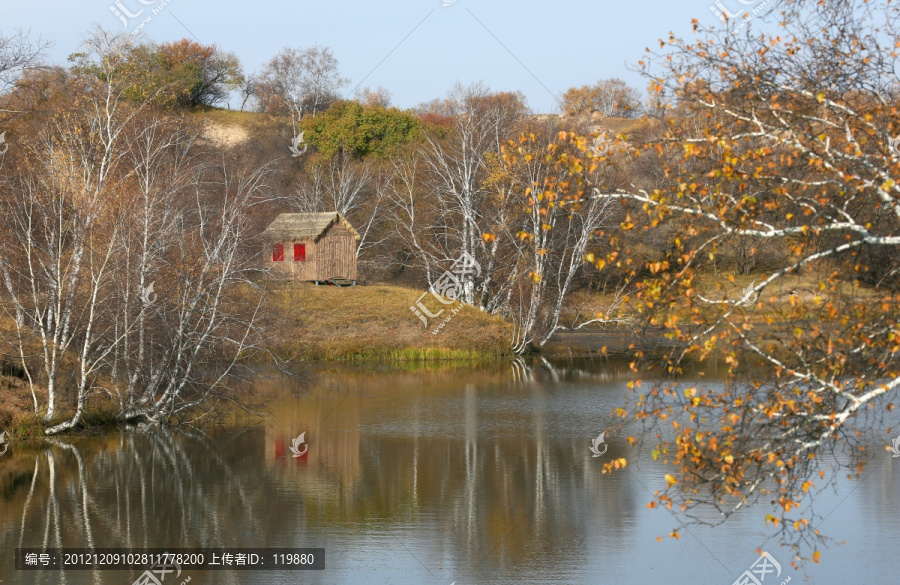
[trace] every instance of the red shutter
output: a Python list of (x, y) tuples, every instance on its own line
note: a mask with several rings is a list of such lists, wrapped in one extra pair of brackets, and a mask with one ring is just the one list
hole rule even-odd
[(294, 262), (305, 262), (306, 258), (305, 244), (294, 244)]
[(275, 244), (273, 250), (273, 262), (280, 262), (284, 261), (284, 244)]

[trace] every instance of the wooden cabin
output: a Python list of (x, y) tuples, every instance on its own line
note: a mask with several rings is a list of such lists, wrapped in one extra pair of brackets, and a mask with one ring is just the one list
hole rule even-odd
[(264, 258), (264, 268), (282, 273), (294, 280), (322, 283), (332, 280), (356, 283), (357, 275), (356, 251), (360, 236), (346, 219), (336, 212), (321, 213), (285, 213), (278, 216), (262, 234), (265, 243)]

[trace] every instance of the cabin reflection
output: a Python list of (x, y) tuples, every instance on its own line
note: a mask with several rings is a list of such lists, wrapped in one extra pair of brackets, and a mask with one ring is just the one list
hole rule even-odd
[[(549, 431), (550, 381), (587, 378), (590, 369), (547, 363), (508, 363), (467, 373), (462, 389), (458, 370), (373, 374), (362, 371), (320, 378), (298, 391), (290, 379), (260, 378), (255, 385), (276, 395), (271, 418), (256, 426), (205, 433), (158, 428), (134, 429), (101, 437), (52, 442), (31, 451), (19, 450), (6, 464), (1, 482), (6, 506), (0, 522), (0, 548), (37, 546), (158, 547), (291, 546), (304, 539), (342, 547), (355, 536), (347, 527), (392, 534), (416, 531), (433, 551), (453, 550), (455, 557), (476, 564), (491, 550), (493, 564), (522, 568), (546, 559), (580, 554), (572, 536), (602, 532), (613, 538), (627, 538), (628, 522), (648, 497), (626, 474), (605, 477), (586, 449), (586, 438), (561, 437)], [(23, 577), (30, 583), (57, 583), (60, 574), (29, 573)], [(307, 450), (301, 457), (292, 457), (291, 444), (304, 431)], [(66, 574), (69, 583), (106, 582), (106, 577)], [(627, 446), (612, 440), (607, 457), (624, 456)], [(496, 408), (511, 399), (521, 400), (528, 408)], [(0, 561), (0, 574), (10, 574), (12, 555)]]

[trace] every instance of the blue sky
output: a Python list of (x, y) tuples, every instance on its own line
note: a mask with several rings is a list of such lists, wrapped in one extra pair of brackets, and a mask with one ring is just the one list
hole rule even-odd
[[(522, 90), (535, 112), (555, 111), (555, 96), (572, 86), (589, 84), (603, 78), (619, 77), (644, 90), (645, 80), (627, 69), (640, 59), (646, 47), (653, 46), (670, 31), (689, 37), (692, 17), (712, 26), (720, 24), (709, 8), (713, 0), (645, 1), (575, 0), (502, 2), (498, 0), (396, 0), (390, 2), (282, 0), (253, 1), (221, 0), (84, 0), (29, 2), (2, 0), (0, 31), (7, 33), (22, 27), (54, 43), (48, 60), (61, 64), (78, 46), (81, 38), (95, 23), (111, 30), (132, 30), (157, 7), (159, 11), (141, 30), (152, 40), (165, 41), (188, 37), (237, 53), (247, 73), (255, 71), (285, 45), (304, 47), (316, 44), (330, 46), (339, 60), (342, 74), (352, 81), (343, 91), (349, 92), (358, 84), (389, 89), (397, 106), (405, 108), (442, 96), (454, 83), (482, 81), (495, 90)], [(110, 9), (117, 2), (133, 14), (145, 10), (138, 18), (128, 19), (127, 29)], [(719, 0), (733, 12), (742, 7), (738, 0)]]

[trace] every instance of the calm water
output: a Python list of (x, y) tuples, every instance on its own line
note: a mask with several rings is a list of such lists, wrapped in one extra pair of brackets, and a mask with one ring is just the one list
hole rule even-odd
[[(316, 572), (190, 572), (191, 584), (524, 584), (730, 584), (758, 558), (765, 509), (757, 506), (717, 528), (689, 526), (679, 539), (656, 540), (681, 525), (668, 511), (646, 509), (654, 490), (664, 485), (662, 466), (626, 444), (621, 435), (609, 437), (610, 449), (602, 458), (591, 458), (589, 440), (614, 424), (608, 413), (622, 403), (631, 373), (624, 363), (582, 361), (409, 372), (371, 368), (319, 371), (303, 382), (272, 374), (261, 375), (255, 386), (274, 395), (271, 418), (257, 426), (203, 433), (181, 429), (153, 434), (137, 430), (47, 444), (44, 448), (12, 449), (0, 459), (0, 583), (131, 584), (137, 571), (15, 572), (12, 551), (17, 547), (325, 547), (327, 569)], [(818, 528), (845, 543), (823, 551), (821, 566), (808, 567), (812, 584), (897, 584), (900, 565), (900, 462), (883, 449), (887, 440), (873, 438), (865, 478), (819, 494), (816, 507), (827, 518)], [(778, 583), (790, 575), (794, 584), (804, 577), (789, 567), (791, 551), (772, 545), (766, 547), (784, 568)], [(623, 473), (601, 474), (601, 463), (625, 455), (633, 462)], [(306, 431), (308, 456), (295, 460), (288, 449), (292, 438)]]

